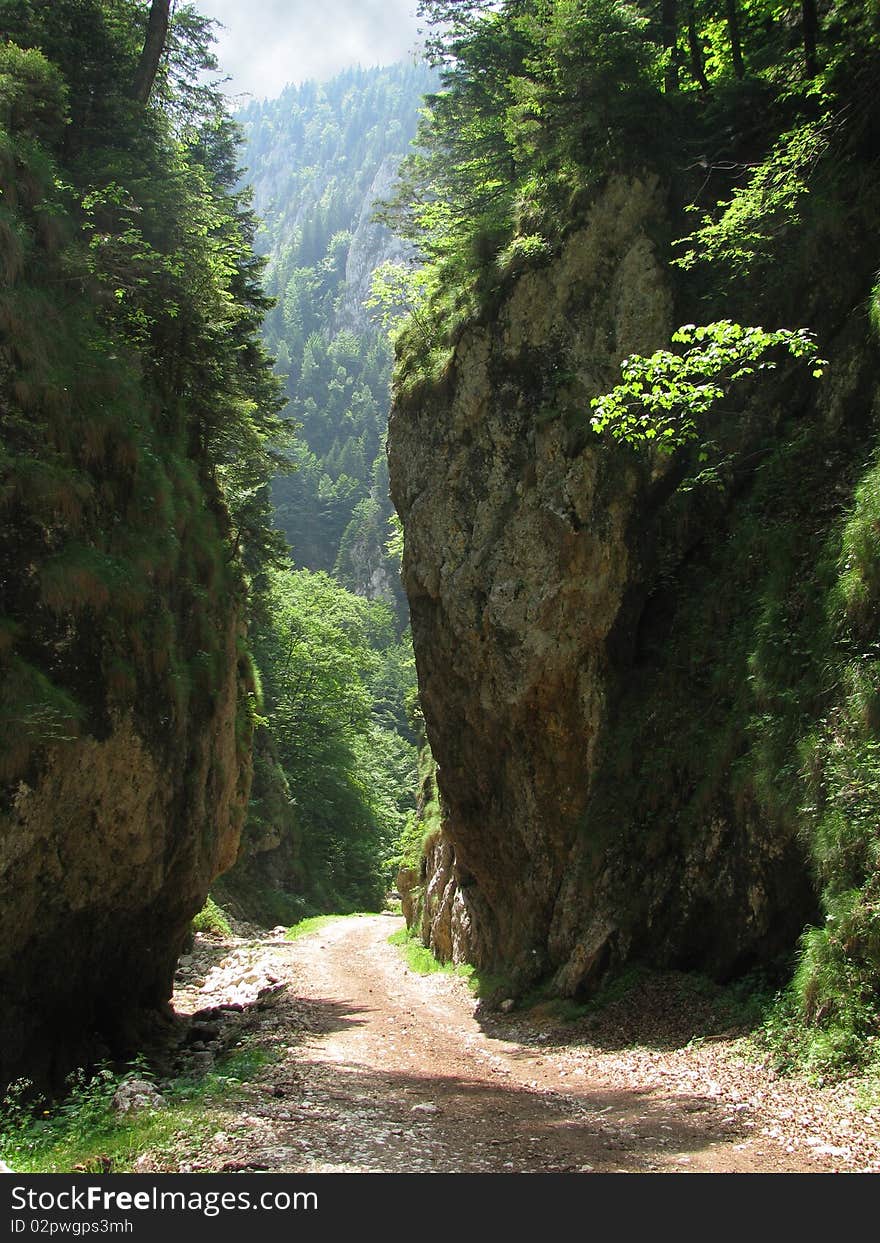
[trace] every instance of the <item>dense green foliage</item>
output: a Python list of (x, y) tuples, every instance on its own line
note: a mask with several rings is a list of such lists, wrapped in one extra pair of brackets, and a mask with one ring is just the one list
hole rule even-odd
[(264, 220), (256, 242), (268, 258), (266, 288), (277, 300), (265, 323), (265, 340), (285, 380), (289, 418), (296, 422), (295, 471), (277, 480), (273, 489), (277, 520), (288, 539), (296, 566), (334, 572), (344, 585), (359, 592), (395, 594), (401, 617), (405, 611), (395, 568), (384, 552), (390, 508), (384, 450), (391, 367), (390, 349), (384, 331), (364, 313), (361, 290), (347, 287), (346, 276), (353, 245), (362, 264), (378, 263), (393, 242), (385, 230), (370, 225), (370, 191), (378, 175), (390, 177), (413, 135), (422, 94), (433, 84), (434, 76), (427, 67), (398, 65), (383, 69), (346, 71), (326, 83), (288, 87), (277, 100), (251, 104), (240, 116), (246, 138), (245, 158)]
[[(204, 718), (227, 671), (231, 605), (245, 598), (246, 569), (277, 551), (268, 523), (267, 479), (280, 459), (279, 393), (257, 333), (265, 307), (247, 197), (237, 189), (235, 133), (217, 95), (208, 87), (177, 90), (179, 75), (211, 64), (207, 24), (184, 5), (149, 107), (131, 99), (131, 86), (144, 37), (146, 9), (132, 0), (60, 0), (52, 5), (3, 0), (0, 54), (0, 257), (5, 278), (0, 296), (0, 501), (3, 709), (2, 779), (20, 776), (37, 748), (85, 733), (103, 734), (113, 713), (132, 709), (142, 717), (147, 736), (178, 746), (192, 717)], [(240, 754), (246, 759), (251, 729), (245, 653), (241, 648)]]
[[(757, 818), (779, 842), (798, 838), (811, 861), (822, 922), (805, 933), (795, 977), (769, 1026), (778, 1049), (823, 1071), (872, 1056), (880, 1032), (876, 906), (877, 658), (876, 428), (861, 395), (848, 407), (809, 389), (780, 350), (815, 362), (816, 348), (829, 355), (828, 382), (845, 386), (858, 334), (862, 359), (877, 347), (863, 335), (876, 303), (876, 94), (880, 80), (880, 26), (870, 3), (771, 4), (761, 0), (653, 6), (616, 0), (506, 0), (499, 4), (426, 0), (420, 7), (435, 32), (432, 51), (443, 73), (387, 216), (418, 248), (425, 263), (418, 280), (385, 281), (385, 303), (411, 304), (399, 341), (398, 379), (402, 388), (441, 377), (463, 324), (487, 318), (526, 268), (550, 261), (612, 176), (657, 174), (669, 192), (670, 233), (652, 239), (669, 268), (682, 316), (696, 319), (651, 358), (633, 357), (607, 376), (608, 393), (583, 388), (583, 413), (639, 452), (652, 455), (662, 439), (678, 452), (672, 478), (684, 482), (662, 517), (656, 572), (640, 632), (640, 684), (624, 686), (606, 743), (609, 775), (593, 795), (592, 821), (638, 825), (639, 833), (694, 834), (716, 798), (733, 802), (744, 823)], [(693, 545), (686, 573), (673, 567), (683, 532)], [(789, 328), (754, 329), (755, 320)]]
[(369, 268), (394, 240), (371, 220), (371, 186), (397, 164), (414, 129), (419, 100), (432, 75), (423, 67), (394, 66), (389, 69), (347, 72), (327, 83), (288, 87), (278, 100), (252, 105), (242, 115), (249, 171), (264, 218), (257, 241), (268, 257), (266, 287), (277, 300), (264, 323), (264, 337), (286, 385), (288, 425), (295, 431), (288, 457), (293, 468), (273, 483), (274, 512), (298, 572), (273, 576), (254, 640), (265, 699), (255, 747), (255, 779), (244, 849), (255, 856), (228, 878), (224, 885), (247, 911), (286, 922), (307, 910), (346, 910), (379, 905), (392, 878), (401, 828), (414, 803), (415, 749), (408, 716), (415, 693), (415, 673), (399, 576), (399, 553), (388, 547), (390, 509), (384, 447), (391, 365), (388, 337), (362, 307), (363, 292), (345, 280), (349, 267), (368, 290)]
[[(691, 269), (701, 258), (719, 266), (759, 277), (762, 263), (777, 262), (796, 228), (807, 185), (817, 179), (817, 165), (837, 159), (867, 124), (877, 41), (870, 6), (833, 5), (822, 8), (818, 53), (808, 47), (810, 1), (801, 12), (756, 0), (719, 7), (711, 3), (643, 5), (622, 0), (507, 0), (503, 4), (425, 2), (419, 8), (437, 32), (432, 51), (442, 72), (442, 91), (432, 95), (412, 153), (404, 163), (397, 194), (386, 206), (386, 218), (418, 248), (425, 262), (419, 303), (405, 330), (400, 383), (438, 375), (448, 360), (459, 324), (489, 311), (525, 267), (548, 262), (566, 235), (582, 221), (597, 189), (609, 175), (651, 169), (675, 180), (702, 220), (675, 261)], [(835, 100), (839, 89), (849, 102), (846, 139)]]
[(815, 671), (823, 707), (797, 741), (803, 794), (798, 808), (802, 830), (811, 843), (817, 880), (822, 892), (823, 925), (806, 931), (792, 995), (797, 1008), (819, 1031), (793, 1040), (789, 1029), (779, 1042), (789, 1055), (794, 1050), (821, 1071), (859, 1060), (877, 1052), (877, 965), (880, 958), (878, 819), (880, 812), (880, 662), (878, 655), (876, 622), (880, 588), (880, 469), (874, 461), (856, 486), (852, 507), (832, 536), (820, 583), (824, 590), (819, 618), (822, 658), (832, 657)]
[(225, 914), (213, 899), (209, 896), (203, 908), (194, 918), (192, 922), (192, 932), (201, 932), (212, 936), (227, 937), (232, 935), (231, 926)]
[(622, 382), (609, 392), (592, 399), (592, 427), (599, 433), (608, 430), (614, 438), (634, 446), (654, 441), (659, 451), (670, 452), (697, 438), (703, 419), (726, 395), (735, 382), (777, 365), (770, 351), (786, 349), (792, 356), (813, 359), (815, 378), (822, 376), (822, 368), (815, 356), (817, 348), (808, 330), (776, 330), (771, 332), (726, 321), (702, 325), (685, 325), (672, 335), (672, 344), (688, 347), (681, 353), (661, 349), (649, 357), (633, 355), (622, 362)]
[(390, 879), (390, 869), (413, 797), (415, 778), (415, 747), (404, 736), (407, 722), (399, 718), (405, 691), (413, 677), (411, 653), (397, 639), (392, 612), (386, 604), (352, 595), (324, 572), (301, 571), (275, 573), (270, 584), (268, 621), (255, 632), (255, 654), (263, 674), (264, 720), (274, 742), (273, 781), (267, 773), (256, 788), (250, 832), (258, 831), (261, 819), (273, 814), (264, 799), (280, 787), (289, 791), (294, 829), (299, 840), (295, 872), (299, 891), (317, 911), (369, 909), (380, 907)]
[(422, 303), (408, 328), (401, 381), (415, 371), (432, 375), (445, 364), (459, 324), (491, 308), (506, 283), (530, 264), (546, 262), (576, 215), (578, 201), (615, 167), (636, 161), (661, 144), (668, 115), (661, 92), (660, 51), (644, 34), (649, 22), (634, 6), (614, 0), (590, 3), (421, 4), (427, 18), (443, 23), (453, 10), (454, 21), (433, 45), (444, 90), (431, 96), (413, 151), (404, 164), (397, 194), (386, 206), (386, 219), (416, 246), (426, 262)]

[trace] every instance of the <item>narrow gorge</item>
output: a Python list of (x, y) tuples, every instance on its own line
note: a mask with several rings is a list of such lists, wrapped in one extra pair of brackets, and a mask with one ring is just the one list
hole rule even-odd
[[(358, 1007), (369, 1009), (371, 963), (382, 967), (388, 1014), (372, 1031), (367, 1078), (408, 1012), (394, 1000), (402, 963), (374, 913), (290, 954), (284, 942), (325, 917), (403, 908), (396, 939), (416, 962), (473, 969), (474, 1013), (450, 983), (456, 1037), (483, 1050), (460, 1074), (493, 1074), (490, 1025), (503, 1024), (505, 1056), (539, 1062), (541, 1006), (591, 1024), (616, 1048), (603, 1008), (640, 980), (649, 999), (672, 984), (737, 1001), (773, 1067), (824, 1083), (877, 1069), (880, 946), (880, 646), (880, 279), (877, 260), (880, 43), (874, 9), (864, 4), (650, 6), (622, 0), (422, 0), (424, 59), (302, 80), (231, 115), (208, 16), (165, 0), (0, 0), (0, 1081), (60, 1092), (70, 1070), (125, 1065), (174, 1031), (207, 1065), (229, 1052), (297, 1062), (285, 1023), (323, 1023), (321, 1090), (335, 1100), (334, 1061), (361, 1047), (345, 1010), (346, 944), (356, 946)], [(416, 1039), (419, 1107), (430, 1118), (426, 1039)], [(285, 993), (299, 965), (313, 972), (301, 1009)], [(435, 994), (409, 980), (412, 1006), (430, 1015)], [(363, 1116), (358, 1123), (367, 1169), (380, 1163)], [(569, 1072), (566, 1054), (546, 1079), (553, 1093)], [(480, 1148), (473, 1169), (506, 1168)], [(284, 1116), (284, 1162), (297, 1149)], [(334, 997), (316, 995), (324, 970)]]

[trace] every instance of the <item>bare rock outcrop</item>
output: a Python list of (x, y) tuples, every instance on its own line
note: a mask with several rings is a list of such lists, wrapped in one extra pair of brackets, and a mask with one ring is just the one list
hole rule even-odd
[(130, 1046), (156, 1023), (171, 994), (175, 966), (194, 914), (201, 908), (212, 880), (235, 862), (250, 783), (250, 758), (237, 737), (241, 673), (237, 648), (239, 625), (234, 607), (225, 615), (224, 676), (208, 714), (191, 716), (164, 732), (149, 728), (134, 710), (115, 713), (104, 736), (87, 735), (32, 755), (26, 775), (7, 788), (0, 814), (0, 1083), (24, 1073), (43, 1081), (57, 1080), (65, 1071), (103, 1051)]
[[(442, 381), (397, 394), (388, 439), (392, 495), (405, 527), (404, 569), (424, 712), (442, 795), (443, 833), (424, 861), (418, 912), (424, 938), (443, 958), (469, 958), (485, 968), (506, 972), (515, 988), (548, 977), (567, 995), (590, 990), (607, 969), (635, 955), (660, 963), (695, 966), (722, 976), (791, 939), (809, 901), (805, 865), (795, 842), (765, 831), (758, 816), (720, 801), (707, 805), (698, 834), (679, 833), (673, 803), (659, 826), (657, 808), (646, 808), (650, 831), (606, 795), (615, 773), (608, 742), (627, 689), (650, 673), (638, 666), (638, 637), (645, 606), (665, 568), (658, 554), (658, 515), (675, 488), (672, 458), (649, 459), (598, 440), (589, 427), (589, 398), (614, 384), (621, 359), (631, 352), (648, 353), (666, 343), (676, 325), (673, 287), (653, 241), (665, 228), (664, 188), (651, 179), (617, 178), (598, 196), (587, 220), (549, 264), (516, 276), (491, 320), (464, 328)], [(699, 520), (684, 518), (666, 546), (679, 561), (699, 537)]]
[(381, 162), (363, 202), (346, 259), (345, 290), (338, 318), (340, 327), (362, 331), (370, 323), (364, 305), (371, 292), (373, 272), (384, 262), (404, 262), (411, 257), (412, 246), (394, 235), (383, 225), (373, 219), (377, 204), (390, 197), (394, 189), (400, 159), (399, 155), (388, 155)]

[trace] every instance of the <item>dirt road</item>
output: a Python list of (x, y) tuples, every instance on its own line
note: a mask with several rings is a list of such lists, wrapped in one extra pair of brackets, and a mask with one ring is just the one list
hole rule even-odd
[[(387, 938), (402, 922), (389, 915), (339, 920), (300, 941), (248, 943), (217, 950), (214, 969), (182, 989), (177, 1005), (190, 1011), (245, 997), (237, 1039), (260, 1042), (276, 1054), (250, 1089), (245, 1115), (216, 1137), (196, 1168), (253, 1168), (299, 1172), (456, 1172), (763, 1171), (880, 1170), (875, 1114), (858, 1114), (839, 1090), (823, 1102), (820, 1092), (806, 1101), (802, 1084), (774, 1078), (766, 1068), (737, 1058), (733, 1041), (690, 1042), (682, 1048), (604, 1040), (541, 1023), (540, 1016), (495, 1016), (481, 1024), (465, 980), (442, 974), (423, 976), (411, 972)], [(246, 1004), (247, 988), (263, 1000)]]

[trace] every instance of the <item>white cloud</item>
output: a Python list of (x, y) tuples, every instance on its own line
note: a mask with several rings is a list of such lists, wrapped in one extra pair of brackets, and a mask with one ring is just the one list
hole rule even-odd
[(358, 64), (367, 67), (406, 59), (417, 48), (416, 0), (195, 0), (195, 7), (206, 16), (218, 19), (226, 28), (217, 31), (217, 53), (223, 72), (233, 78), (227, 89), (232, 93), (249, 93), (258, 99), (275, 97), (287, 83), (310, 79), (325, 80), (346, 67)]

